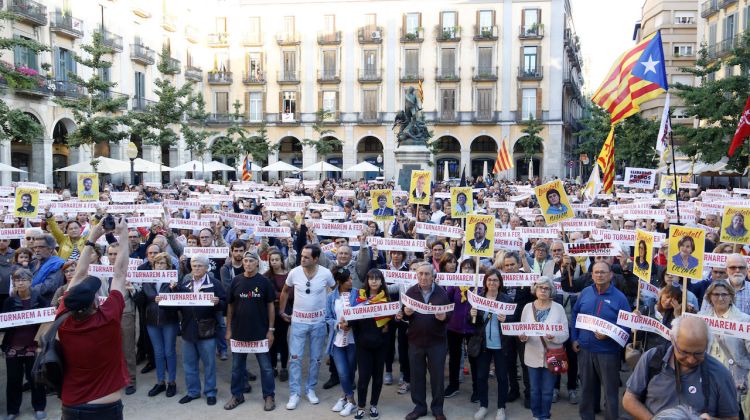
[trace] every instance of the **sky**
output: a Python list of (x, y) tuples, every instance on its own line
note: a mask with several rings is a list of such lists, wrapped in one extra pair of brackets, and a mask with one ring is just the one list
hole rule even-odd
[(640, 19), (643, 0), (570, 0), (575, 29), (580, 41), (584, 67), (584, 89), (586, 93), (592, 93), (602, 81), (619, 55), (634, 45), (632, 37), (635, 23)]

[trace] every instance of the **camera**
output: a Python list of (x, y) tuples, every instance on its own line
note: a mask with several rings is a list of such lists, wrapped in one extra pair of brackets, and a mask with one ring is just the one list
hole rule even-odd
[(113, 216), (109, 213), (102, 221), (102, 226), (105, 231), (111, 231), (115, 230), (116, 226), (115, 220)]

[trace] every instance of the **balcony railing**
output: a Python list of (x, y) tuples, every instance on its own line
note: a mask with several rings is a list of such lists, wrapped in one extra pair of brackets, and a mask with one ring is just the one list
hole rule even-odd
[(519, 26), (519, 38), (524, 39), (540, 39), (544, 37), (544, 26), (540, 24), (531, 24), (533, 25)]
[(148, 111), (152, 106), (156, 104), (156, 102), (151, 100), (146, 99), (142, 97), (133, 97), (131, 100), (131, 109), (134, 111)]
[(224, 125), (228, 125), (236, 122), (241, 123), (245, 118), (240, 114), (239, 118), (235, 118), (234, 114), (226, 113), (211, 113), (208, 117), (206, 122), (209, 124)]
[(720, 8), (725, 8), (729, 6), (738, 2), (738, 0), (720, 0), (719, 5)]
[(454, 68), (441, 68), (443, 69), (435, 68), (435, 80), (438, 82), (456, 82), (460, 80), (460, 74), (461, 72), (460, 67), (458, 69)]
[(301, 41), (299, 33), (295, 32), (279, 32), (276, 36), (277, 45), (284, 46), (299, 45)]
[(207, 76), (207, 83), (215, 85), (229, 85), (233, 83), (232, 75), (232, 71), (209, 71)]
[(299, 124), (300, 122), (300, 116), (299, 112), (289, 113), (284, 113), (280, 112), (279, 114), (278, 112), (278, 121), (276, 121), (280, 124)]
[(400, 81), (403, 83), (413, 83), (424, 80), (424, 72), (422, 68), (416, 69), (412, 68), (408, 69), (404, 68), (405, 69), (400, 69)]
[(200, 41), (199, 34), (200, 33), (197, 27), (192, 25), (186, 25), (184, 31), (185, 38), (191, 43), (197, 43)]
[(131, 44), (131, 52), (130, 56), (132, 61), (140, 63), (146, 65), (151, 65), (155, 63), (155, 52), (151, 49), (141, 44)]
[(472, 69), (472, 78), (474, 82), (483, 81), (498, 81), (498, 67), (476, 67)]
[(358, 81), (361, 83), (378, 83), (382, 82), (382, 69), (378, 68), (367, 68), (365, 69), (359, 69), (358, 74)]
[(229, 32), (218, 32), (216, 33), (211, 33), (207, 35), (207, 42), (208, 46), (213, 47), (224, 47), (228, 46), (229, 42)]
[(123, 37), (113, 33), (105, 29), (102, 32), (100, 29), (102, 35), (101, 40), (102, 44), (107, 47), (111, 48), (117, 52), (122, 52), (123, 48)]
[(326, 111), (327, 115), (325, 118), (319, 118), (319, 122), (323, 124), (339, 124), (341, 121), (340, 116), (340, 112), (337, 110), (333, 111)]
[(243, 34), (242, 38), (242, 42), (243, 46), (263, 46), (263, 34), (258, 31), (248, 31)]
[(334, 31), (332, 32), (327, 31), (323, 32), (319, 32), (317, 37), (317, 41), (319, 45), (337, 45), (341, 43), (341, 31)]
[(701, 4), (701, 18), (707, 18), (719, 12), (718, 0), (707, 0)]
[(188, 66), (185, 66), (185, 78), (189, 80), (200, 82), (202, 81), (203, 77), (203, 72), (201, 68), (190, 65), (186, 65)]
[(264, 71), (260, 70), (253, 71), (244, 71), (242, 80), (244, 84), (251, 85), (261, 85), (266, 83), (266, 76)]
[(46, 6), (38, 2), (31, 0), (11, 0), (9, 10), (19, 16), (19, 20), (38, 26), (44, 26), (48, 24), (47, 10)]
[(109, 92), (99, 93), (99, 97), (104, 100), (119, 100), (120, 104), (118, 107), (119, 110), (127, 110), (128, 104), (129, 95), (120, 92), (108, 91)]
[(367, 25), (358, 29), (358, 40), (360, 44), (377, 44), (382, 43), (382, 39), (384, 34), (382, 27), (374, 25)]
[[(35, 97), (43, 97), (52, 95), (52, 91), (50, 88), (50, 84), (47, 79), (39, 75), (32, 76), (32, 80), (22, 86), (16, 86), (14, 89), (17, 94)], [(0, 85), (7, 86), (7, 81), (2, 77), (0, 77)]]
[(338, 69), (324, 69), (322, 70), (318, 70), (317, 75), (317, 79), (318, 83), (340, 83), (341, 81), (340, 73)]
[(458, 123), (458, 113), (454, 110), (442, 110), (438, 113), (436, 122), (445, 124), (446, 123), (454, 124)]
[(715, 44), (709, 45), (707, 49), (707, 58), (710, 60), (714, 60), (728, 56), (732, 54), (735, 47), (739, 45), (741, 41), (744, 36), (742, 32), (732, 37), (723, 40)]
[(486, 26), (474, 25), (474, 41), (494, 41), (498, 40), (498, 25)]
[(543, 77), (543, 66), (532, 67), (534, 68), (529, 67), (519, 66), (518, 69), (518, 80), (541, 80)]
[(456, 42), (460, 41), (461, 35), (461, 26), (454, 26), (450, 27), (448, 26), (436, 25), (435, 29), (436, 37), (437, 42)]
[(181, 71), (181, 62), (178, 60), (173, 58), (169, 58), (168, 60), (167, 67), (165, 74), (169, 74), (174, 75), (179, 74)]
[(472, 122), (480, 124), (485, 123), (495, 123), (496, 121), (495, 114), (492, 110), (488, 109), (483, 109), (485, 110), (480, 109), (473, 113)]
[(166, 14), (162, 16), (162, 21), (161, 25), (164, 30), (171, 32), (175, 32), (177, 28), (177, 17), (174, 15)]
[(71, 15), (62, 13), (64, 12), (56, 12), (50, 13), (50, 30), (61, 35), (65, 35), (72, 38), (83, 38), (83, 20), (75, 18)]
[(377, 111), (364, 111), (359, 115), (358, 122), (360, 124), (381, 124), (382, 120), (379, 115)]
[(300, 75), (299, 71), (289, 71), (283, 70), (281, 71), (277, 71), (277, 82), (280, 84), (300, 84)]
[(266, 119), (266, 113), (264, 112), (252, 113), (248, 112), (244, 117), (244, 122), (247, 124), (259, 124), (263, 123)]
[(529, 121), (532, 115), (535, 120), (545, 121), (549, 120), (549, 111), (534, 110), (534, 112), (528, 113), (524, 115), (522, 111), (513, 111), (515, 121), (519, 123)]
[(400, 42), (405, 43), (416, 43), (414, 42), (420, 43), (424, 41), (424, 31), (422, 27), (417, 28), (409, 29), (402, 27), (401, 32)]
[(71, 98), (77, 98), (85, 94), (85, 89), (81, 86), (71, 81), (65, 80), (57, 80), (54, 84), (54, 94), (55, 96)]

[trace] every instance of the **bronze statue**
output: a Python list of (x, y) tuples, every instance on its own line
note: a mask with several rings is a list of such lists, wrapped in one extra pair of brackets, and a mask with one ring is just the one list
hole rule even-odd
[(399, 130), (396, 136), (398, 145), (426, 145), (431, 135), (426, 126), (421, 104), (415, 92), (414, 87), (409, 87), (405, 95), (404, 110), (397, 112), (392, 129), (399, 125)]

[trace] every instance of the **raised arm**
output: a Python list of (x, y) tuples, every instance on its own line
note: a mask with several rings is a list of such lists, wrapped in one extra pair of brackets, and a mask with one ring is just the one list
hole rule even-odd
[(116, 228), (115, 233), (118, 237), (119, 248), (121, 251), (116, 259), (114, 266), (114, 272), (110, 289), (110, 292), (117, 289), (124, 297), (125, 293), (125, 286), (127, 274), (129, 258), (126, 257), (129, 255), (122, 251), (128, 249), (128, 230), (127, 223), (124, 217), (119, 219)]
[[(101, 224), (97, 224), (92, 226), (91, 230), (89, 234), (87, 245), (83, 249), (79, 258), (75, 273), (68, 286), (68, 290), (70, 289), (82, 281), (87, 275), (92, 253), (94, 252), (93, 247), (88, 244), (90, 242), (95, 244), (99, 238), (104, 235), (104, 230)], [(127, 232), (125, 238), (127, 242)]]

